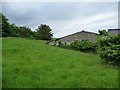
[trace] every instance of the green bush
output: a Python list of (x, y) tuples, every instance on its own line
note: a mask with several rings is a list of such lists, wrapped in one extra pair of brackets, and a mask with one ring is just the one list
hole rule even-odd
[(120, 66), (120, 51), (119, 53), (120, 47), (120, 35), (109, 35), (107, 36), (100, 36), (98, 40), (98, 46), (99, 44), (98, 51), (98, 52), (103, 61), (103, 62), (113, 64), (118, 66), (119, 64)]
[(71, 49), (70, 45), (69, 45), (65, 43), (63, 44), (60, 40), (58, 43), (58, 46), (62, 48)]
[(70, 44), (71, 48), (75, 49), (76, 50), (84, 51), (89, 52), (95, 52), (97, 47), (97, 44), (93, 42), (86, 40), (79, 41), (77, 40), (75, 41)]

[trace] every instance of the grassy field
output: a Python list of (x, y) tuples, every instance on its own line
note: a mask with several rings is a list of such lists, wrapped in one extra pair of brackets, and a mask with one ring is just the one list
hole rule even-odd
[(0, 38), (0, 89), (2, 89), (2, 38)]
[(10, 38), (3, 38), (3, 53), (2, 51), (3, 59), (2, 63), (3, 73), (3, 83), (2, 81), (3, 88), (114, 88), (118, 87), (118, 70), (114, 67), (106, 65), (102, 65), (100, 57), (98, 55), (85, 53), (80, 52), (71, 50), (64, 49), (47, 45), (46, 45), (44, 41), (36, 40), (32, 40), (20, 38), (14, 38), (8, 37)]

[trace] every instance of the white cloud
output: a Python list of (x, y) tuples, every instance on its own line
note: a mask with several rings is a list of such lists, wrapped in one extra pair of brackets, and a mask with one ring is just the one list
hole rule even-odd
[(2, 2), (118, 2), (120, 0), (33, 0), (35, 1), (31, 0), (5, 0)]
[(82, 29), (90, 31), (95, 32), (100, 29), (117, 28), (118, 12), (118, 8), (117, 3), (109, 3), (111, 2), (105, 3), (90, 3), (92, 2), (86, 3), (82, 3), (84, 2), (78, 3), (52, 3), (46, 2), (48, 3), (39, 2), (41, 3), (35, 3), (37, 2), (31, 3), (23, 2), (19, 3), (7, 2), (8, 3), (3, 3), (3, 13), (9, 18), (11, 22), (18, 24), (16, 25), (21, 25), (30, 26), (33, 30), (37, 28), (38, 25), (43, 24), (48, 24), (53, 30), (54, 36), (56, 37), (60, 37), (77, 32), (82, 30)]
[[(84, 30), (88, 30), (91, 31), (96, 32), (100, 29), (105, 28), (103, 29), (114, 28), (118, 28), (116, 27), (117, 25), (117, 13), (115, 12), (109, 12), (107, 13), (103, 13), (94, 15), (89, 17), (83, 18), (80, 16), (79, 18), (79, 16), (69, 20), (58, 21), (54, 22), (55, 21), (51, 22), (48, 22), (49, 26), (50, 24), (55, 31), (56, 29), (56, 37), (59, 33), (59, 35), (62, 36), (74, 33), (84, 29)], [(96, 27), (98, 28), (95, 28)], [(60, 30), (57, 30), (58, 29)], [(61, 32), (61, 35), (60, 34)]]

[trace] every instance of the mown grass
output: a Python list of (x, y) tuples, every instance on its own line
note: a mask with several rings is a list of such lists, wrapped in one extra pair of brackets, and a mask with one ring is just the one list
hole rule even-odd
[(118, 70), (114, 67), (106, 65), (102, 65), (100, 57), (98, 55), (85, 53), (80, 52), (71, 50), (64, 49), (47, 45), (46, 45), (44, 41), (36, 40), (32, 40), (20, 38), (14, 38), (8, 37), (10, 38), (3, 38), (3, 49), (2, 47), (3, 53), (2, 51), (3, 59), (3, 66), (2, 64), (3, 70), (3, 83), (2, 81), (3, 88), (117, 88), (118, 86)]

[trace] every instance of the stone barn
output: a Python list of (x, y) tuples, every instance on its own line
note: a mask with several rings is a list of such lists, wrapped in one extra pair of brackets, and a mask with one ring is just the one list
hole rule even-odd
[(120, 34), (120, 29), (108, 29), (108, 33), (111, 34)]
[(67, 43), (68, 44), (76, 40), (88, 40), (94, 42), (96, 42), (97, 33), (90, 32), (82, 30), (82, 31), (69, 35), (62, 37), (61, 37), (59, 41), (61, 41), (63, 43)]

